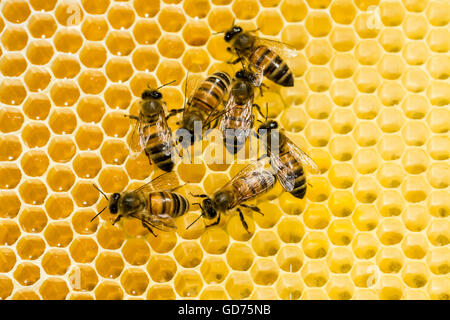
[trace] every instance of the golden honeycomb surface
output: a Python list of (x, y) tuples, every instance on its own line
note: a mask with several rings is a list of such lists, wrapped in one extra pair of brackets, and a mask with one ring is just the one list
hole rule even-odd
[[(98, 0), (0, 0), (0, 299), (432, 299), (450, 299), (449, 141), (450, 4), (444, 0)], [(214, 35), (227, 29), (234, 19), (247, 29), (259, 28), (259, 36), (276, 38), (298, 49), (298, 55), (289, 63), (295, 75), (295, 87), (282, 89), (274, 85), (258, 100), (261, 105), (269, 104), (269, 115), (279, 121), (290, 137), (316, 161), (322, 172), (308, 177), (310, 188), (302, 201), (282, 191), (280, 185), (257, 201), (265, 216), (244, 212), (252, 234), (246, 234), (236, 214), (227, 215), (217, 227), (206, 229), (202, 220), (187, 231), (186, 227), (200, 214), (196, 206), (177, 221), (178, 231), (150, 236), (138, 221), (126, 220), (115, 226), (108, 211), (91, 223), (91, 217), (107, 203), (91, 185), (95, 183), (108, 193), (134, 188), (158, 173), (144, 155), (130, 159), (128, 146), (133, 124), (122, 115), (137, 112), (140, 94), (149, 85), (154, 87), (176, 79), (175, 84), (161, 89), (170, 110), (184, 106), (183, 88), (186, 75), (203, 76), (221, 68), (232, 73), (237, 69), (225, 63), (231, 58), (221, 35)], [(187, 183), (181, 193), (212, 193), (243, 167), (236, 164), (210, 164), (206, 144), (199, 164), (180, 163), (175, 169), (181, 182)]]

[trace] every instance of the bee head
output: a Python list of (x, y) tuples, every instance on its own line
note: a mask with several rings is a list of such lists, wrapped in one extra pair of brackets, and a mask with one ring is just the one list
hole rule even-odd
[(146, 99), (153, 99), (158, 100), (162, 99), (162, 93), (156, 90), (144, 90), (144, 91), (141, 96), (141, 98), (145, 100)]
[(230, 42), (233, 38), (236, 35), (242, 32), (243, 31), (241, 27), (237, 26), (233, 26), (231, 29), (226, 32), (224, 38), (226, 42)]
[(113, 193), (110, 198), (108, 206), (111, 214), (117, 214), (118, 212), (118, 203), (121, 196), (120, 193)]
[(217, 212), (213, 205), (213, 203), (211, 199), (209, 198), (207, 198), (202, 201), (203, 210), (202, 215), (206, 217), (208, 219), (212, 219), (216, 217), (217, 217)]
[(278, 128), (278, 124), (277, 121), (273, 120), (270, 120), (263, 123), (258, 127), (257, 131), (258, 135), (262, 135), (266, 134), (271, 133), (272, 130), (276, 130)]

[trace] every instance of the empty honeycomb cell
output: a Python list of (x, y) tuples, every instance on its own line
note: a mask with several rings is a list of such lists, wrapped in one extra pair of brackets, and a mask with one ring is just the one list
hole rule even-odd
[(332, 138), (330, 142), (329, 147), (330, 152), (334, 159), (341, 161), (347, 161), (352, 159), (356, 149), (356, 145), (353, 139), (349, 136), (337, 136), (339, 137)]
[(353, 4), (351, 0), (339, 0), (333, 2), (330, 8), (330, 14), (334, 21), (340, 24), (351, 24), (356, 15), (356, 9)]
[(424, 172), (428, 167), (429, 163), (427, 154), (422, 149), (418, 148), (411, 148), (406, 150), (402, 157), (402, 166), (408, 173), (413, 174), (418, 174)]
[[(99, 122), (102, 118), (106, 109), (102, 100), (96, 97), (91, 96), (87, 96), (80, 99), (77, 105), (77, 113), (81, 120), (85, 122), (95, 123)], [(106, 96), (108, 92), (108, 88), (105, 94)]]
[(355, 98), (357, 92), (352, 82), (348, 81), (337, 81), (339, 82), (334, 82), (331, 87), (330, 93), (333, 100), (338, 106), (347, 106), (351, 104)]
[(276, 260), (278, 264), (281, 269), (287, 272), (297, 272), (302, 267), (304, 260), (304, 256), (299, 247), (292, 245), (286, 245), (281, 248), (277, 255)]
[(118, 226), (114, 226), (108, 223), (103, 223), (100, 227), (97, 233), (97, 238), (99, 245), (105, 249), (119, 249), (122, 245), (125, 239), (123, 232)]
[(432, 277), (431, 277), (427, 287), (427, 290), (429, 295), (432, 300), (449, 300), (450, 293), (448, 288), (450, 284), (447, 278), (443, 277), (438, 278)]
[(157, 284), (150, 287), (147, 293), (147, 299), (150, 300), (175, 300), (176, 296), (171, 285), (161, 285)]
[(248, 274), (242, 273), (232, 272), (228, 277), (226, 282), (225, 287), (231, 299), (244, 299), (250, 296), (254, 288), (252, 280)]
[(59, 249), (49, 249), (45, 254), (42, 259), (41, 263), (44, 270), (48, 275), (64, 275), (70, 267), (71, 262), (69, 256), (65, 250)]
[(361, 205), (356, 208), (354, 214), (353, 212), (352, 218), (354, 225), (361, 231), (368, 231), (372, 230), (377, 227), (381, 217), (379, 213), (374, 206), (370, 205)]
[(281, 17), (278, 12), (274, 11), (264, 11), (258, 15), (257, 22), (258, 29), (265, 35), (271, 35), (273, 36), (278, 34), (281, 30), (283, 25), (283, 21)]
[[(201, 46), (207, 43), (210, 35), (207, 23), (202, 21), (197, 21), (193, 20), (195, 21), (188, 22), (186, 26), (183, 29), (183, 38), (186, 43), (191, 46)], [(184, 45), (181, 41), (181, 44), (184, 48)]]
[(300, 277), (298, 275), (288, 274), (282, 274), (279, 278), (276, 285), (277, 292), (281, 299), (288, 300), (296, 300), (300, 298), (302, 294), (303, 290), (303, 284)]
[(356, 204), (352, 194), (348, 191), (342, 190), (335, 190), (331, 195), (328, 201), (328, 206), (334, 216), (339, 217), (344, 217), (348, 216), (352, 213), (354, 209)]
[(405, 67), (402, 60), (401, 60), (399, 56), (391, 55), (385, 55), (380, 61), (378, 65), (378, 71), (382, 77), (386, 79), (391, 80), (397, 79), (403, 74)]
[(345, 246), (349, 244), (353, 237), (355, 231), (352, 225), (350, 220), (342, 219), (338, 219), (340, 220), (335, 220), (331, 222), (330, 226), (328, 228), (328, 236), (331, 242), (335, 245), (341, 246)]
[(429, 31), (429, 34), (427, 38), (427, 43), (430, 49), (435, 52), (447, 52), (449, 48), (449, 42), (444, 39), (448, 39), (449, 33), (448, 29), (442, 28), (438, 28), (440, 29), (433, 29)]
[(332, 81), (332, 77), (330, 72), (327, 68), (321, 67), (311, 67), (307, 72), (306, 77), (306, 81), (310, 89), (315, 92), (323, 92), (328, 90), (330, 86)]
[(37, 293), (32, 290), (23, 289), (21, 290), (17, 290), (13, 296), (12, 295), (12, 300), (39, 300), (41, 299)]
[(303, 252), (304, 250), (305, 255), (312, 259), (319, 259), (325, 257), (328, 251), (329, 247), (329, 243), (327, 237), (323, 233), (319, 232), (311, 232), (305, 236), (302, 242)]
[(227, 251), (226, 257), (228, 265), (234, 270), (243, 271), (248, 270), (253, 263), (254, 258), (254, 254), (252, 250), (247, 244), (235, 242), (230, 245)]
[(395, 160), (400, 158), (403, 153), (405, 147), (404, 142), (400, 136), (396, 135), (383, 135), (378, 142), (378, 150), (382, 158), (387, 161), (390, 160)]
[(27, 67), (27, 63), (25, 57), (20, 53), (15, 53), (7, 53), (0, 58), (0, 70), (3, 75), (9, 77), (16, 77), (21, 75), (25, 71)]
[(29, 2), (33, 9), (37, 11), (49, 11), (53, 10), (56, 4), (57, 0), (52, 0), (48, 1), (44, 0), (30, 0)]
[(28, 204), (37, 205), (43, 204), (48, 194), (47, 189), (45, 185), (41, 180), (35, 179), (30, 179), (25, 181), (21, 184), (19, 188), (19, 192), (23, 201)]
[(305, 289), (301, 297), (302, 300), (327, 300), (329, 299), (324, 289), (322, 288), (305, 288)]
[(425, 200), (429, 192), (430, 186), (426, 183), (425, 179), (420, 176), (408, 176), (405, 180), (402, 185), (402, 191), (403, 195), (408, 202), (419, 202)]
[(295, 243), (300, 242), (303, 237), (305, 232), (304, 227), (300, 220), (295, 217), (286, 217), (280, 221), (277, 227), (278, 234), (281, 240), (286, 243)]
[(100, 128), (96, 126), (83, 125), (79, 127), (79, 128), (75, 136), (75, 140), (79, 149), (82, 150), (94, 150), (98, 149), (102, 142), (103, 138), (103, 134)]
[(428, 251), (428, 243), (424, 235), (416, 233), (418, 234), (408, 234), (402, 242), (402, 250), (408, 258), (413, 259), (423, 259)]
[(381, 300), (401, 300), (404, 296), (404, 286), (400, 280), (400, 279), (394, 276), (386, 276), (380, 279), (380, 283), (379, 285), (381, 289), (380, 288), (379, 296)]
[(214, 173), (207, 175), (203, 182), (204, 189), (207, 194), (216, 192), (218, 190), (218, 186), (223, 185), (224, 185), (230, 181), (230, 180), (229, 176), (223, 173)]
[(48, 244), (53, 247), (64, 247), (68, 246), (71, 242), (73, 238), (73, 233), (69, 223), (65, 221), (55, 222), (49, 223), (47, 227), (45, 228), (44, 235), (46, 239)]
[(93, 261), (97, 254), (98, 250), (98, 245), (93, 239), (89, 238), (76, 238), (71, 244), (69, 249), (73, 260), (80, 263), (88, 263)]
[[(330, 182), (334, 187), (342, 189), (350, 188), (354, 184), (356, 177), (356, 173), (354, 168), (348, 163), (337, 163), (331, 167), (328, 173), (328, 178)], [(321, 201), (326, 200), (327, 197)]]
[(302, 131), (306, 124), (307, 119), (305, 113), (302, 109), (291, 107), (292, 108), (286, 109), (282, 112), (281, 122), (284, 128), (288, 131), (293, 132), (297, 132)]
[(11, 295), (14, 288), (14, 285), (12, 281), (8, 276), (4, 275), (0, 275), (0, 298), (1, 300), (5, 300), (7, 298)]
[(273, 260), (267, 259), (257, 259), (251, 268), (250, 273), (255, 283), (259, 285), (272, 285), (278, 278), (278, 273), (277, 266)]
[[(128, 107), (131, 101), (131, 94), (128, 88), (124, 86), (111, 84), (105, 89), (104, 96), (105, 100), (110, 108), (115, 109), (124, 109)], [(99, 99), (100, 100), (95, 100), (98, 105), (99, 109), (101, 103), (101, 111), (98, 112), (97, 115), (99, 117), (103, 116), (104, 111), (103, 102)]]
[[(144, 90), (148, 89), (148, 87), (152, 88), (156, 88), (157, 84), (156, 80), (152, 74), (148, 73), (136, 73), (133, 77), (130, 82), (130, 88), (133, 95), (137, 97), (141, 97), (142, 93)], [(138, 107), (139, 105), (137, 101), (136, 103), (132, 105)]]
[(430, 112), (427, 117), (427, 122), (429, 127), (433, 133), (445, 133), (449, 131), (450, 114), (448, 110), (433, 108)]
[(443, 56), (437, 55), (439, 56), (432, 56), (428, 62), (427, 67), (428, 71), (433, 78), (437, 79), (444, 80), (448, 78), (450, 73), (450, 64), (448, 60)]
[[(337, 50), (337, 51), (344, 52), (352, 50), (356, 44), (357, 40), (356, 41), (356, 36), (351, 28), (341, 27), (336, 27), (331, 33), (329, 39), (333, 48)], [(375, 51), (374, 53), (371, 54), (375, 54)]]
[[(132, 59), (134, 67), (138, 70), (143, 71), (153, 71), (159, 63), (159, 56), (157, 52), (154, 48), (148, 47), (141, 47), (136, 49), (133, 53)], [(184, 49), (184, 44), (181, 43), (181, 44)], [(178, 57), (182, 54), (181, 54), (176, 57)], [(173, 49), (175, 50), (175, 46)]]
[(72, 226), (75, 231), (79, 234), (87, 235), (90, 234), (94, 233), (97, 229), (98, 225), (98, 220), (95, 220), (91, 222), (92, 217), (94, 217), (95, 213), (94, 211), (90, 210), (77, 210), (72, 217)]
[(332, 49), (328, 41), (324, 39), (311, 39), (308, 43), (306, 50), (306, 55), (309, 61), (314, 64), (321, 65), (327, 64), (330, 60), (332, 56)]
[(448, 249), (444, 247), (440, 247), (438, 248), (434, 248), (430, 249), (427, 254), (427, 264), (430, 270), (433, 274), (440, 275), (444, 275), (450, 273), (450, 255)]
[(30, 262), (23, 262), (17, 266), (13, 274), (15, 280), (24, 286), (30, 286), (37, 282), (40, 278), (40, 268), (36, 265)]
[(404, 202), (399, 192), (395, 190), (384, 190), (381, 194), (377, 201), (378, 208), (381, 215), (385, 217), (396, 216), (400, 215), (404, 208)]
[(394, 218), (384, 218), (381, 222), (377, 229), (377, 235), (381, 242), (385, 245), (394, 245), (398, 243), (402, 240), (404, 232), (403, 223), (402, 225), (401, 221)]
[(356, 257), (360, 259), (369, 259), (373, 258), (376, 254), (379, 248), (377, 239), (373, 235), (369, 233), (357, 233), (355, 237), (352, 242), (352, 249)]
[(335, 77), (342, 79), (351, 77), (355, 71), (357, 63), (356, 59), (351, 55), (349, 54), (340, 53), (342, 54), (336, 54), (332, 60), (330, 66), (332, 70)]
[(67, 217), (72, 213), (73, 209), (73, 203), (71, 198), (65, 194), (51, 194), (48, 198), (45, 204), (46, 211), (48, 216), (53, 219), (57, 220), (58, 219), (63, 219)]
[(54, 54), (53, 47), (49, 41), (43, 40), (35, 40), (29, 44), (27, 48), (26, 54), (29, 61), (33, 64), (40, 65), (44, 65), (48, 63)]
[(444, 220), (435, 220), (430, 223), (430, 224), (427, 231), (427, 236), (431, 243), (435, 246), (445, 246), (449, 244), (450, 240), (450, 225), (448, 221)]
[(199, 183), (203, 178), (206, 172), (206, 168), (204, 164), (203, 163), (197, 164), (193, 164), (181, 162), (177, 169), (177, 173), (179, 174), (180, 179), (187, 183)]
[(362, 174), (366, 174), (373, 173), (376, 169), (377, 171), (379, 164), (380, 166), (380, 160), (378, 154), (375, 149), (371, 148), (372, 149), (362, 149), (357, 152), (354, 158), (354, 164), (357, 170)]
[[(119, 58), (112, 58), (107, 62), (106, 67), (106, 74), (109, 79), (114, 82), (120, 82), (118, 83), (126, 82), (133, 74), (133, 69), (131, 64), (128, 60)], [(106, 83), (106, 78), (105, 81)]]
[(425, 97), (418, 95), (409, 95), (405, 99), (402, 104), (402, 109), (404, 113), (408, 118), (413, 119), (422, 119), (426, 114), (428, 110), (427, 102)]
[(326, 266), (326, 264), (321, 261), (316, 261), (313, 260), (306, 262), (301, 271), (301, 275), (304, 282), (308, 287), (322, 287), (326, 284), (329, 279), (329, 272)]
[(73, 290), (78, 291), (92, 291), (98, 283), (98, 277), (95, 271), (92, 267), (88, 266), (80, 265), (75, 265), (72, 269), (68, 275), (69, 283)]
[(21, 226), (23, 231), (30, 233), (40, 233), (45, 227), (48, 221), (47, 217), (45, 213), (41, 208), (30, 207), (24, 209), (21, 213), (19, 217), (19, 222)]
[(375, 65), (381, 57), (381, 49), (376, 41), (372, 40), (361, 40), (356, 46), (354, 53), (356, 57), (360, 64), (365, 65)]
[(123, 113), (115, 112), (110, 112), (105, 117), (102, 122), (102, 126), (105, 132), (108, 136), (116, 138), (125, 136), (129, 129), (129, 120), (125, 117)]
[(44, 13), (40, 13), (33, 15), (30, 19), (28, 23), (28, 28), (31, 34), (35, 38), (48, 38), (52, 37), (56, 30), (57, 25), (52, 15)]
[(365, 67), (367, 68), (361, 67), (356, 73), (354, 79), (357, 88), (360, 92), (365, 93), (373, 93), (378, 87), (380, 83), (380, 78), (378, 74), (375, 69), (370, 67)]
[(448, 153), (450, 140), (445, 136), (432, 136), (428, 143), (427, 148), (428, 151), (431, 156), (434, 160), (445, 160), (449, 158), (449, 151)]
[[(191, 48), (186, 51), (183, 57), (182, 61), (187, 70), (193, 72), (202, 72), (206, 70), (210, 63), (209, 57), (206, 51), (200, 48)], [(162, 67), (158, 68), (159, 73), (158, 78), (162, 79), (163, 73)], [(170, 72), (174, 73), (175, 65), (173, 66), (168, 66)], [(181, 83), (182, 79), (176, 79)], [(164, 83), (166, 81), (161, 81)], [(164, 65), (164, 62), (161, 63)]]
[(153, 255), (147, 265), (147, 270), (149, 274), (153, 281), (160, 283), (170, 281), (175, 275), (177, 271), (177, 266), (175, 261), (171, 257), (163, 255)]
[(427, 76), (425, 72), (419, 69), (415, 68), (411, 68), (405, 72), (402, 78), (403, 83), (406, 89), (412, 92), (418, 93), (424, 91), (428, 84), (428, 80)]
[(50, 90), (50, 95), (52, 100), (56, 106), (71, 106), (76, 103), (80, 95), (78, 88), (74, 82), (68, 81), (61, 82), (56, 82)]
[(374, 202), (377, 198), (379, 194), (379, 187), (375, 179), (369, 176), (361, 176), (356, 182), (353, 188), (353, 191), (358, 201), (364, 203), (370, 203)]
[(348, 273), (352, 268), (354, 260), (353, 255), (350, 249), (341, 247), (337, 247), (339, 248), (334, 248), (330, 250), (330, 252), (327, 257), (327, 262), (331, 272), (336, 273)]
[(399, 131), (403, 126), (405, 122), (404, 116), (400, 110), (392, 108), (388, 108), (390, 109), (386, 109), (382, 110), (377, 119), (377, 121), (379, 128), (383, 131), (387, 133), (393, 133)]
[(280, 208), (277, 206), (271, 203), (262, 203), (257, 206), (260, 208), (264, 215), (255, 214), (253, 217), (258, 226), (262, 228), (270, 228), (274, 226), (279, 220), (282, 214)]
[(27, 45), (28, 39), (28, 35), (25, 29), (21, 27), (17, 26), (8, 26), (2, 34), (1, 39), (4, 49), (11, 51), (19, 51), (23, 49)]
[(7, 163), (0, 166), (0, 188), (3, 189), (14, 189), (20, 182), (22, 177), (22, 173), (17, 165), (11, 163)]
[(202, 275), (205, 282), (209, 284), (214, 283), (219, 283), (223, 282), (228, 274), (229, 270), (223, 258), (216, 256), (212, 256), (205, 259), (201, 266), (200, 270)]
[[(39, 236), (27, 235), (22, 237), (17, 243), (16, 246), (16, 250), (19, 257), (25, 260), (34, 260), (39, 258), (44, 252), (46, 245), (42, 238)], [(10, 230), (14, 232), (14, 230)]]
[[(362, 95), (357, 98), (354, 104), (354, 110), (358, 118), (366, 120), (370, 120), (376, 117), (380, 109), (380, 104), (376, 97), (369, 95)], [(365, 122), (360, 122), (363, 123)]]
[[(130, 159), (126, 162), (125, 167), (130, 178), (132, 179), (143, 180), (147, 178), (151, 174), (152, 170), (152, 168), (149, 163), (148, 158), (144, 153), (142, 153), (135, 159)], [(100, 165), (98, 168), (100, 169)]]
[(184, 270), (177, 273), (174, 280), (174, 288), (179, 296), (186, 298), (192, 297), (196, 297), (200, 292), (203, 286), (202, 280), (200, 276), (196, 271), (192, 270)]
[(431, 186), (437, 189), (444, 189), (448, 187), (449, 183), (449, 167), (447, 164), (441, 163), (435, 163), (437, 164), (432, 164), (430, 168), (428, 169), (427, 178)]
[(403, 266), (405, 261), (404, 257), (402, 253), (399, 249), (392, 247), (385, 247), (380, 250), (376, 257), (376, 262), (381, 272), (386, 273), (399, 273)]
[[(392, 53), (396, 53), (400, 51), (403, 47), (404, 43), (404, 37), (400, 30), (394, 29), (384, 29), (380, 35), (380, 43), (383, 47), (385, 51)], [(383, 68), (379, 70), (391, 74), (394, 76), (399, 73), (398, 70), (399, 67), (403, 66), (403, 62), (401, 61), (401, 57), (393, 54), (389, 54), (385, 56), (386, 60), (384, 63)], [(385, 70), (394, 66), (395, 61), (402, 63), (390, 73)], [(384, 60), (382, 59), (380, 63)]]
[(235, 15), (237, 19), (248, 20), (255, 18), (258, 14), (259, 10), (259, 6), (256, 0), (236, 0), (238, 1), (234, 1), (232, 8), (233, 12)]
[(0, 249), (0, 272), (5, 273), (6, 273), (12, 270), (16, 263), (17, 259), (15, 254), (13, 250), (7, 247), (4, 247)]
[(431, 2), (426, 12), (427, 17), (429, 22), (434, 26), (444, 26), (449, 23), (449, 19), (448, 14), (450, 9), (448, 4), (444, 1), (434, 1), (436, 2)]
[[(230, 28), (233, 22), (233, 15), (229, 9), (225, 7), (223, 8), (219, 7), (215, 7), (208, 15), (208, 22), (210, 30), (207, 31), (208, 36), (210, 31), (222, 32)], [(196, 37), (200, 37), (200, 39), (204, 39), (204, 36), (197, 35)], [(196, 25), (203, 25), (203, 23), (196, 22), (195, 26)], [(222, 36), (217, 38), (218, 39), (223, 40)]]
[(91, 70), (83, 71), (78, 78), (78, 82), (82, 91), (88, 94), (98, 94), (103, 91), (107, 81), (105, 77), (102, 72)]
[(311, 8), (314, 9), (326, 9), (329, 5), (331, 1), (332, 0), (306, 0), (306, 1)]
[(445, 93), (448, 92), (449, 88), (448, 84), (445, 82), (432, 81), (430, 85), (428, 86), (427, 91), (427, 96), (433, 105), (438, 106), (443, 106), (447, 104), (448, 104), (450, 99), (448, 97)]
[(25, 82), (25, 83), (30, 91), (35, 92), (41, 92), (47, 87), (51, 80), (51, 76), (49, 72), (45, 69), (40, 68), (36, 67), (30, 67), (26, 73), (24, 78)]
[(436, 217), (446, 217), (448, 216), (450, 211), (450, 207), (446, 200), (446, 198), (447, 194), (445, 190), (435, 190), (437, 191), (433, 191), (428, 199), (428, 207), (431, 214)]
[(416, 15), (408, 15), (403, 24), (403, 28), (406, 36), (410, 39), (414, 40), (418, 40), (423, 39), (426, 34), (428, 30), (428, 27), (426, 19), (422, 16)]
[(426, 228), (429, 222), (430, 218), (424, 206), (420, 205), (409, 205), (406, 209), (402, 215), (402, 220), (405, 225), (410, 231), (417, 232), (421, 231)]
[(25, 22), (31, 13), (30, 8), (26, 0), (16, 0), (14, 1), (10, 0), (5, 2), (2, 9), (3, 17), (7, 19), (8, 21), (19, 24), (20, 23)]
[(274, 288), (270, 287), (255, 287), (250, 297), (248, 298), (251, 300), (277, 300), (279, 299), (276, 292)]
[(317, 147), (323, 147), (327, 145), (330, 139), (331, 131), (330, 127), (321, 121), (309, 121), (305, 130), (305, 136), (312, 146)]
[(103, 40), (106, 35), (108, 31), (108, 25), (107, 20), (100, 16), (87, 16), (83, 21), (81, 28), (81, 30), (86, 39), (90, 41), (98, 41)]
[(409, 42), (404, 46), (403, 51), (403, 57), (408, 64), (411, 65), (420, 65), (424, 64), (427, 60), (429, 56), (429, 53), (427, 48), (425, 44), (420, 42)]
[(311, 229), (323, 229), (327, 227), (330, 222), (331, 216), (327, 208), (322, 204), (318, 204), (312, 203), (308, 205), (308, 206), (303, 216), (303, 220), (306, 226)]
[(207, 253), (212, 254), (223, 254), (227, 250), (229, 243), (229, 237), (227, 233), (223, 230), (214, 228), (215, 229), (207, 229), (207, 231), (202, 234), (200, 241), (202, 247)]
[(174, 255), (178, 263), (182, 266), (186, 268), (192, 268), (198, 266), (202, 260), (203, 254), (201, 248), (197, 243), (193, 242), (182, 242), (175, 248)]
[(351, 279), (347, 276), (342, 275), (338, 275), (331, 278), (326, 287), (328, 295), (331, 299), (336, 300), (349, 300), (353, 297), (354, 291), (354, 287)]
[(247, 212), (244, 211), (244, 218), (248, 226), (248, 232), (244, 227), (239, 216), (236, 212), (231, 216), (227, 222), (227, 231), (231, 237), (235, 240), (240, 241), (246, 241), (250, 239), (254, 233), (256, 228), (255, 224), (253, 219), (246, 214)]
[(135, 20), (135, 14), (131, 7), (124, 5), (113, 5), (109, 10), (107, 15), (109, 23), (115, 29), (121, 29), (121, 30), (130, 28), (133, 24)]
[(123, 256), (127, 262), (131, 264), (136, 266), (145, 264), (148, 260), (150, 256), (150, 251), (148, 246), (144, 239), (129, 239), (122, 248), (122, 252)]

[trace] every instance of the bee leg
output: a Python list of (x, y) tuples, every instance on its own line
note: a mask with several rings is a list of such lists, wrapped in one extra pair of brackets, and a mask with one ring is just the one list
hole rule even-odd
[(262, 215), (263, 217), (264, 215), (261, 211), (259, 207), (250, 205), (242, 204), (241, 203), (241, 207), (247, 208)]
[(132, 115), (124, 115), (124, 116), (134, 120), (139, 121), (140, 120), (139, 117)]
[(257, 104), (253, 104), (253, 107), (255, 107), (260, 115), (264, 118), (265, 118), (265, 115), (263, 114), (261, 109), (259, 105)]
[(174, 109), (170, 111), (166, 117), (166, 121), (167, 120), (171, 117), (179, 113), (184, 111), (184, 108), (179, 108), (181, 109)]
[(205, 226), (205, 228), (208, 228), (219, 224), (220, 223), (221, 215), (219, 212), (217, 220), (214, 222), (210, 224)]
[(193, 197), (202, 198), (208, 198), (208, 196), (204, 194), (199, 195), (195, 195), (190, 192), (189, 194)]
[(239, 57), (238, 58), (232, 61), (228, 61), (227, 64), (232, 64), (234, 65), (240, 62), (241, 62), (242, 59), (243, 58)]
[(142, 224), (144, 228), (146, 228), (154, 237), (158, 237), (157, 236), (150, 227), (144, 220), (142, 220)]
[(176, 190), (181, 188), (185, 186), (186, 184), (187, 183), (180, 185), (173, 188), (169, 190), (168, 191), (168, 192), (172, 192), (176, 191)]
[(264, 154), (260, 156), (257, 160), (258, 161), (259, 161), (268, 157), (268, 155), (266, 154)]
[(145, 154), (147, 157), (150, 165), (152, 165), (152, 160), (151, 162), (150, 154), (146, 151), (148, 150), (144, 150)]
[(117, 216), (117, 217), (112, 224), (113, 225), (114, 225), (121, 220), (122, 216), (123, 215), (121, 215)]
[(245, 220), (244, 217), (244, 216), (241, 210), (239, 209), (241, 208), (237, 208), (237, 210), (239, 214), (240, 219), (243, 226), (248, 233), (251, 234), (249, 230), (248, 229), (248, 225)]

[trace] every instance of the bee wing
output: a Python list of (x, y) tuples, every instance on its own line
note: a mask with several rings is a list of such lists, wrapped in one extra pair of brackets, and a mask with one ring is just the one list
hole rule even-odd
[(265, 168), (265, 161), (252, 161), (250, 164), (245, 167), (234, 176), (222, 189), (223, 189), (231, 185), (236, 181), (242, 179), (246, 179), (246, 180), (250, 177), (259, 173), (270, 173), (270, 174), (273, 178), (273, 183), (268, 184), (267, 188), (265, 189), (261, 189), (261, 191), (257, 194), (261, 193), (267, 189), (271, 188), (275, 182), (275, 176), (273, 176), (272, 172), (271, 172)]
[(289, 192), (293, 190), (294, 189), (295, 181), (295, 175), (292, 174), (293, 170), (294, 169), (285, 165), (280, 159), (277, 155), (272, 154), (270, 158), (271, 163), (272, 167), (276, 173), (276, 175), (280, 183), (285, 190)]
[(166, 214), (160, 215), (155, 215), (148, 213), (143, 216), (143, 218), (144, 222), (157, 229), (164, 231), (173, 231), (177, 229), (175, 222), (173, 218)]
[(319, 174), (320, 170), (318, 166), (313, 159), (309, 156), (288, 138), (286, 137), (287, 138), (287, 142), (286, 142), (290, 151), (290, 154), (298, 161), (302, 163), (303, 167), (307, 169), (310, 173), (315, 174)]
[(195, 93), (201, 85), (201, 84), (206, 79), (198, 74), (189, 75), (189, 73), (186, 78), (186, 80), (184, 90), (184, 94), (187, 100), (187, 102), (185, 108), (186, 108), (184, 112), (188, 111), (190, 106), (192, 105), (192, 100)]
[(153, 179), (147, 183), (137, 188), (134, 192), (140, 191), (143, 192), (162, 191), (166, 191), (174, 189), (181, 185), (178, 179), (177, 174), (173, 171), (170, 172), (167, 172), (160, 175)]
[(259, 37), (258, 36), (255, 44), (256, 46), (261, 45), (265, 45), (275, 51), (282, 58), (286, 59), (295, 58), (298, 54), (298, 52), (296, 48), (286, 43), (273, 39)]

